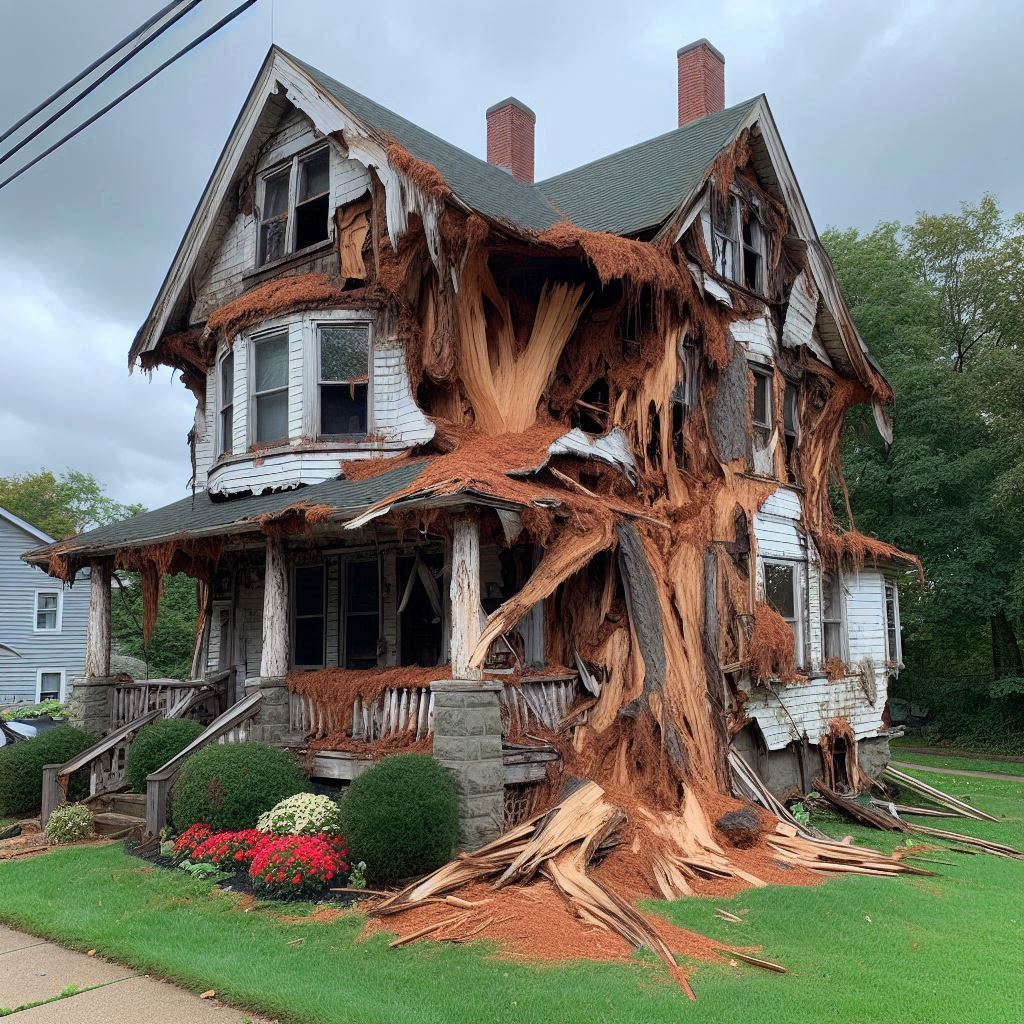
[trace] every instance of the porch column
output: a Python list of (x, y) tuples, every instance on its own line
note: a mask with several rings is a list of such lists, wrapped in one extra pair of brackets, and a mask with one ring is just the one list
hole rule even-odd
[(481, 607), (479, 519), (475, 512), (466, 511), (453, 518), (450, 597), (451, 601), (451, 631), (450, 646), (453, 678), (457, 680), (481, 679), (481, 669), (470, 668), (469, 661), (480, 635), (480, 611)]
[(283, 539), (268, 537), (266, 543), (266, 561), (262, 633), (261, 678), (283, 677), (287, 675), (289, 652), (288, 575), (287, 559)]
[(84, 675), (88, 677), (106, 677), (110, 675), (111, 633), (111, 603), (112, 561), (108, 559), (93, 559), (90, 564), (90, 600), (88, 618), (87, 643)]

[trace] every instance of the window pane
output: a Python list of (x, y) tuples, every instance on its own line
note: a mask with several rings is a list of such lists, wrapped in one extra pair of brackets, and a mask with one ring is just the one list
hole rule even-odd
[(302, 202), (329, 190), (329, 151), (325, 147), (299, 163), (299, 190), (297, 202)]
[(262, 230), (261, 261), (266, 262), (280, 258), (285, 255), (285, 248), (287, 223), (283, 220), (264, 225)]
[(288, 204), (288, 193), (290, 174), (290, 168), (287, 168), (267, 178), (265, 183), (264, 206), (262, 213), (262, 220), (266, 221), (278, 216), (287, 212)]
[(839, 578), (834, 574), (826, 573), (822, 575), (822, 616), (824, 620), (834, 621), (841, 619), (839, 593)]
[(378, 566), (376, 560), (367, 561), (348, 561), (346, 569), (346, 613), (378, 612)]
[(38, 595), (38, 606), (40, 610), (56, 609), (58, 605), (58, 595), (55, 593), (46, 593)]
[(322, 615), (324, 604), (324, 576), (322, 564), (295, 567), (295, 611), (297, 616)]
[(222, 359), (221, 366), (221, 374), (220, 381), (222, 405), (226, 405), (231, 404), (233, 396), (234, 376), (234, 352), (228, 354)]
[(47, 611), (41, 611), (37, 612), (37, 629), (42, 630), (55, 630), (57, 623), (57, 614), (55, 610), (49, 610)]
[(287, 390), (256, 398), (256, 441), (262, 443), (285, 439), (288, 437), (287, 409), (288, 393)]
[(377, 667), (378, 631), (379, 633), (378, 616), (374, 615), (354, 615), (347, 618), (346, 625), (346, 667), (362, 669)]
[(368, 371), (368, 329), (364, 324), (355, 326), (324, 326), (319, 329), (321, 358), (321, 379), (333, 381), (345, 381), (367, 377)]
[(826, 660), (830, 658), (843, 658), (841, 629), (841, 623), (837, 622), (826, 622), (824, 625), (824, 656)]
[(759, 372), (754, 371), (754, 398), (753, 421), (758, 424), (765, 425), (770, 425), (770, 393), (771, 377)]
[(327, 239), (329, 235), (329, 195), (324, 195), (296, 207), (295, 251), (298, 251)]
[(787, 381), (785, 390), (784, 413), (785, 428), (787, 432), (795, 433), (797, 425), (797, 409), (798, 389), (796, 384)]
[(256, 347), (255, 391), (259, 393), (286, 386), (288, 371), (288, 338), (285, 333), (269, 339), (258, 342)]
[(59, 672), (43, 672), (40, 676), (40, 700), (59, 699), (60, 695), (60, 687), (61, 677)]
[(295, 626), (295, 648), (293, 659), (294, 665), (311, 666), (319, 666), (323, 664), (324, 640), (324, 620), (322, 616), (296, 619)]
[(233, 427), (233, 407), (229, 406), (221, 412), (221, 453), (230, 452), (232, 449)]
[(775, 608), (784, 619), (791, 620), (796, 619), (795, 608), (794, 581), (795, 572), (792, 566), (775, 563), (765, 563), (764, 567), (765, 577), (765, 590), (767, 602)]
[(367, 431), (367, 384), (333, 384), (321, 386), (321, 435), (365, 435)]

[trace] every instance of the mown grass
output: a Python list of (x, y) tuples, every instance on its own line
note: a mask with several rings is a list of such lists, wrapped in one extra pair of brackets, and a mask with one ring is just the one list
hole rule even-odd
[(938, 767), (959, 770), (996, 772), (1024, 777), (1024, 762), (996, 760), (986, 758), (982, 756), (970, 756), (955, 754), (939, 754), (919, 753), (905, 747), (898, 741), (894, 741), (892, 747), (892, 755), (895, 760), (928, 767)]
[[(690, 1005), (657, 967), (582, 963), (556, 967), (534, 967), (498, 959), (486, 943), (460, 947), (426, 943), (388, 951), (386, 936), (357, 942), (363, 921), (356, 912), (327, 924), (304, 921), (265, 904), (245, 913), (231, 897), (204, 884), (149, 867), (111, 847), (66, 849), (30, 860), (0, 864), (0, 920), (174, 980), (198, 992), (212, 987), (225, 1000), (286, 1020), (323, 1024), (457, 1022), (713, 1022), (941, 1024), (1003, 1022), (1018, 1019), (1024, 926), (1024, 863), (985, 856), (965, 856), (944, 850), (927, 855), (951, 863), (926, 865), (940, 876), (891, 880), (849, 876), (814, 888), (775, 887), (745, 892), (732, 901), (687, 900), (653, 906), (672, 920), (733, 945), (762, 947), (765, 956), (787, 965), (791, 973), (779, 976), (743, 966), (694, 965), (692, 980), (699, 1002)], [(1024, 846), (1024, 793), (1015, 783), (922, 774), (921, 778), (1006, 819), (998, 824), (956, 819), (954, 829)], [(825, 828), (881, 848), (891, 848), (903, 838), (825, 821)], [(721, 905), (744, 918), (739, 926), (715, 918), (713, 907)]]

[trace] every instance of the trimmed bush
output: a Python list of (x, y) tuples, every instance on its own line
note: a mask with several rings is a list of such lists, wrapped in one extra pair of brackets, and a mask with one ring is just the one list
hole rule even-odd
[[(63, 763), (92, 745), (95, 741), (94, 737), (75, 727), (68, 725), (46, 730), (35, 738), (11, 744), (0, 749), (0, 817), (38, 813), (41, 806), (42, 770), (44, 765)], [(70, 800), (78, 799), (86, 794), (87, 772), (83, 770), (72, 781), (69, 793)]]
[(69, 844), (86, 838), (92, 833), (94, 826), (94, 817), (92, 811), (83, 804), (68, 804), (57, 808), (52, 812), (45, 829), (45, 837), (48, 843), (55, 845)]
[(157, 721), (141, 730), (132, 744), (127, 760), (125, 780), (132, 792), (145, 794), (147, 776), (161, 767), (201, 734), (205, 729), (200, 723), (185, 719), (165, 719)]
[(450, 860), (456, 843), (459, 829), (457, 793), (453, 782), (443, 767), (431, 756), (409, 754), (390, 756), (353, 781), (341, 802), (342, 831), (348, 842), (353, 862), (366, 861), (366, 875), (376, 883), (387, 884), (432, 871)]
[(338, 833), (341, 829), (340, 810), (335, 800), (328, 796), (305, 793), (301, 793), (280, 802), (271, 810), (260, 816), (256, 826), (261, 832), (278, 835), (315, 835), (325, 833)]
[(175, 829), (183, 831), (193, 824), (206, 823), (216, 832), (252, 828), (259, 817), (285, 798), (308, 790), (308, 783), (291, 755), (282, 750), (258, 743), (213, 744), (197, 752), (185, 761), (172, 793), (171, 816)]

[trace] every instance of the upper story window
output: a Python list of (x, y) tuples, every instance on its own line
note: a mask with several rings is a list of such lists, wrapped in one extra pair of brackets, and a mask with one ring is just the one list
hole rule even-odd
[(263, 444), (288, 439), (288, 369), (289, 343), (288, 332), (284, 331), (256, 340), (252, 348), (253, 360), (251, 418), (250, 438), (254, 443)]
[(289, 163), (266, 174), (263, 179), (263, 198), (261, 210), (258, 262), (262, 265), (325, 240), (329, 237), (330, 156), (328, 147), (324, 146), (309, 153), (296, 155)]
[(770, 367), (762, 366), (758, 364), (750, 364), (754, 382), (753, 410), (752, 421), (754, 426), (770, 429), (772, 425), (772, 398), (773, 372)]
[(755, 205), (734, 194), (729, 199), (724, 211), (713, 209), (716, 204), (712, 203), (712, 260), (714, 269), (720, 276), (737, 283), (754, 292), (762, 292), (764, 288), (764, 261), (766, 234), (761, 224)]
[(319, 436), (328, 438), (362, 436), (368, 431), (369, 329), (367, 324), (322, 324), (317, 328), (319, 363)]
[(797, 563), (769, 561), (763, 563), (766, 600), (790, 626), (794, 635), (795, 664), (804, 665), (803, 627), (803, 604), (798, 567)]
[(845, 662), (846, 658), (842, 617), (842, 585), (841, 576), (836, 572), (827, 572), (822, 574), (821, 584), (822, 588), (822, 598), (821, 613), (823, 636), (823, 660), (835, 658)]
[(901, 635), (897, 584), (892, 580), (885, 580), (884, 585), (885, 617), (886, 635), (886, 662), (899, 668), (902, 663)]
[(228, 453), (232, 450), (234, 391), (234, 352), (228, 351), (221, 360), (218, 378), (219, 435), (218, 448), (218, 454)]
[(39, 590), (35, 594), (34, 632), (60, 632), (62, 623), (62, 594), (60, 590)]

